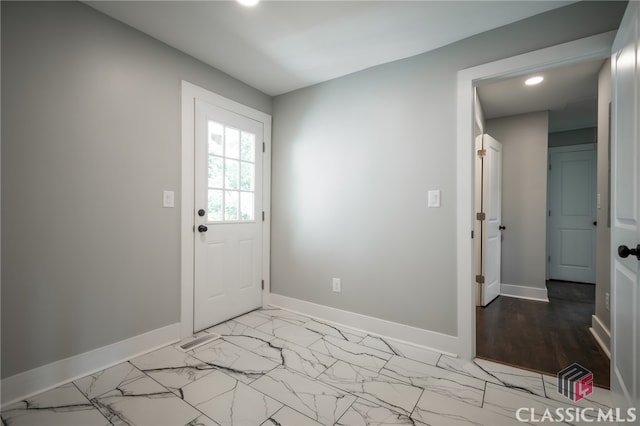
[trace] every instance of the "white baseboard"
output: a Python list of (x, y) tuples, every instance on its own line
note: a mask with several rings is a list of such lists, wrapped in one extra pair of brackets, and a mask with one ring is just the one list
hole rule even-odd
[(610, 330), (604, 325), (596, 315), (592, 315), (592, 327), (588, 329), (592, 334), (597, 342), (603, 350), (608, 357), (611, 358), (610, 346), (611, 338)]
[(176, 323), (118, 342), (20, 373), (2, 380), (1, 385), (2, 407), (36, 394), (53, 388), (128, 360), (161, 347), (178, 341), (180, 336), (180, 323)]
[(457, 356), (459, 345), (459, 341), (457, 337), (377, 318), (293, 298), (271, 293), (270, 298), (271, 305), (340, 326), (344, 326), (373, 335), (404, 343), (453, 356)]
[(549, 302), (546, 286), (545, 288), (540, 288), (516, 285), (506, 284), (502, 283), (500, 289), (500, 295), (508, 297), (512, 297), (536, 301)]

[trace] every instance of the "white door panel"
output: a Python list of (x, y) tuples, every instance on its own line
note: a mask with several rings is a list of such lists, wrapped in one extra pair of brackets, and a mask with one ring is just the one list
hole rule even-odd
[(243, 116), (196, 99), (195, 112), (195, 213), (194, 316), (194, 331), (198, 331), (247, 312), (261, 306), (262, 234), (262, 124)]
[(549, 197), (550, 255), (549, 275), (550, 279), (589, 283), (595, 283), (596, 233), (594, 222), (596, 218), (596, 151), (593, 145), (550, 149), (549, 162), (550, 167), (549, 174)]
[(485, 214), (485, 219), (482, 223), (482, 255), (484, 282), (483, 286), (482, 305), (486, 306), (500, 294), (501, 276), (501, 248), (502, 236), (501, 232), (502, 216), (502, 144), (486, 133), (483, 137), (483, 148), (485, 152), (482, 163), (482, 210)]
[(613, 83), (612, 90), (612, 216), (611, 224), (612, 268), (612, 328), (611, 389), (614, 406), (624, 409), (634, 407), (640, 411), (640, 261), (634, 254), (624, 257), (617, 252), (622, 245), (635, 249), (640, 242), (640, 204), (639, 200), (640, 178), (640, 142), (638, 130), (639, 104), (639, 84), (640, 74), (638, 70), (639, 24), (639, 10), (637, 2), (630, 2), (615, 40), (612, 58)]

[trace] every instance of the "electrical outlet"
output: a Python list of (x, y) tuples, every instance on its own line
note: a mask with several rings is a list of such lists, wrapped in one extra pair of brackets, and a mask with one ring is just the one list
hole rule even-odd
[(332, 283), (332, 288), (333, 292), (341, 292), (341, 279), (339, 278), (333, 278)]
[(605, 293), (605, 308), (608, 310), (606, 311), (610, 311), (610, 293), (606, 292), (608, 293)]

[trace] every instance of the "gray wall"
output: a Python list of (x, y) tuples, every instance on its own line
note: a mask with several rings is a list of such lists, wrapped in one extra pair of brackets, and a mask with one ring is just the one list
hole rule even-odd
[(162, 209), (162, 190), (174, 190), (179, 201), (180, 83), (182, 78), (270, 114), (272, 98), (80, 3), (1, 3), (2, 8), (2, 309), (2, 378), (177, 322), (180, 308), (179, 273), (179, 205), (172, 209)]
[(597, 165), (597, 191), (600, 195), (601, 203), (601, 208), (597, 210), (597, 218), (596, 273), (596, 315), (605, 326), (610, 328), (610, 311), (606, 309), (605, 293), (610, 293), (610, 234), (611, 230), (608, 225), (609, 213), (609, 116), (611, 97), (611, 63), (608, 59), (600, 70), (598, 86), (598, 126)]
[[(455, 184), (456, 91), (457, 70), (618, 28), (625, 4), (582, 2), (476, 36), (431, 52), (380, 66), (274, 98), (272, 220), (272, 292), (279, 294), (452, 335), (456, 334)], [(442, 208), (426, 209), (428, 189), (442, 189)], [(332, 293), (331, 277), (342, 277), (342, 293)], [(544, 262), (541, 281), (528, 285), (544, 285)]]
[(507, 228), (503, 233), (501, 283), (546, 289), (546, 231), (548, 127), (548, 111), (490, 120), (486, 124), (487, 133), (503, 144), (502, 222)]
[(590, 127), (588, 128), (550, 133), (548, 137), (549, 143), (549, 147), (567, 146), (574, 145), (597, 143), (597, 127)]

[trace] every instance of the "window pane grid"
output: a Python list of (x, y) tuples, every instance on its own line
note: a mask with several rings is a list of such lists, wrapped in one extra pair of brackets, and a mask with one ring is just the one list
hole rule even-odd
[(210, 121), (208, 129), (210, 134), (208, 162), (208, 222), (242, 222), (255, 220), (255, 135), (251, 133)]

